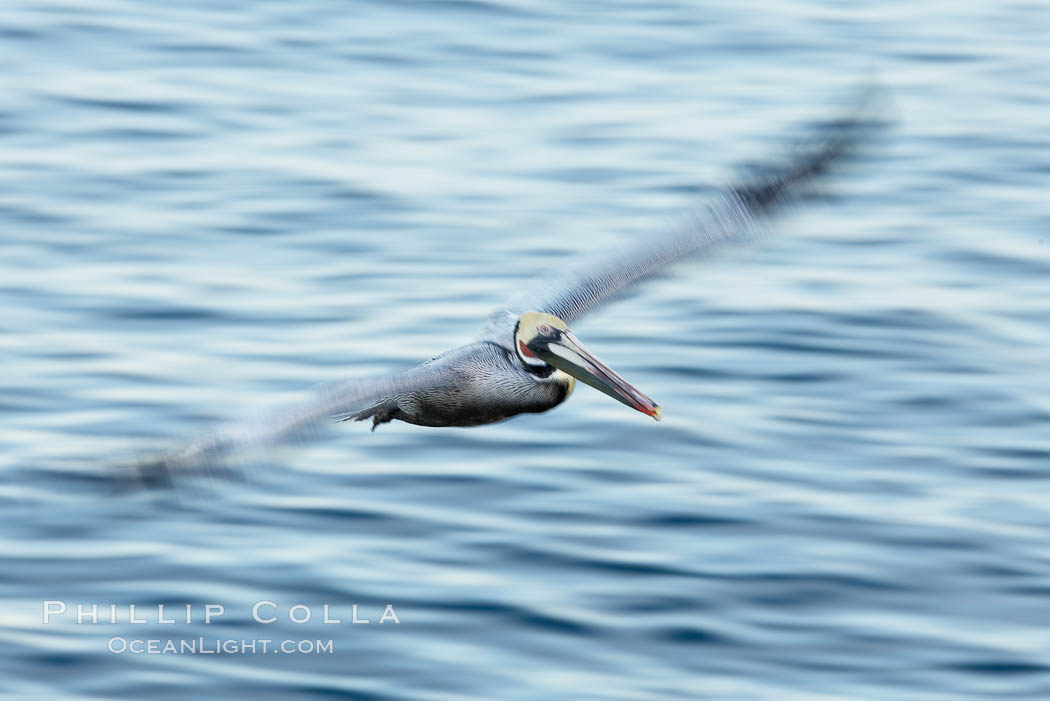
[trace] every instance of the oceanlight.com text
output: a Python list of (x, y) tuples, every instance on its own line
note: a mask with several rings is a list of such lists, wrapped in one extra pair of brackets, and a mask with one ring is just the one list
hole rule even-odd
[(185, 639), (130, 639), (118, 636), (110, 639), (107, 646), (110, 653), (117, 654), (221, 654), (229, 655), (244, 654), (283, 654), (287, 655), (304, 654), (334, 654), (334, 640), (281, 640), (275, 641), (271, 639), (207, 639), (202, 637)]

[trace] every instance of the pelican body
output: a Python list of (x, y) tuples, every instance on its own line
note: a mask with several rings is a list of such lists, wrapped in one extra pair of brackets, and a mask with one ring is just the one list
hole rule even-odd
[(514, 329), (512, 349), (495, 341), (480, 341), (448, 351), (421, 365), (421, 370), (432, 375), (434, 382), (391, 396), (346, 418), (357, 420), (373, 419), (372, 428), (395, 419), (422, 426), (476, 426), (504, 420), (518, 414), (545, 412), (564, 402), (572, 392), (577, 378), (626, 404), (660, 420), (660, 407), (632, 386), (581, 345), (564, 321), (553, 315), (532, 311), (521, 315)]
[(575, 379), (557, 369), (540, 375), (528, 371), (509, 350), (497, 343), (482, 341), (451, 350), (423, 364), (439, 378), (432, 386), (397, 394), (346, 418), (357, 420), (372, 419), (372, 428), (395, 419), (421, 426), (475, 426), (499, 422), (521, 413), (539, 413), (549, 410), (566, 400), (574, 388)]
[(580, 381), (659, 421), (662, 409), (593, 355), (572, 333), (568, 325), (623, 290), (681, 258), (702, 256), (724, 243), (751, 239), (755, 218), (772, 207), (793, 200), (816, 175), (851, 151), (878, 121), (872, 113), (871, 90), (853, 116), (833, 123), (819, 132), (807, 150), (798, 153), (783, 166), (767, 168), (750, 184), (728, 188), (684, 228), (636, 241), (564, 269), (520, 290), (506, 307), (492, 314), (475, 341), (444, 353), (410, 370), (381, 377), (349, 380), (322, 388), (309, 400), (261, 414), (219, 430), (148, 464), (165, 468), (212, 464), (302, 435), (331, 420), (372, 420), (372, 427), (395, 420), (428, 427), (485, 425), (521, 414), (545, 412), (565, 402)]

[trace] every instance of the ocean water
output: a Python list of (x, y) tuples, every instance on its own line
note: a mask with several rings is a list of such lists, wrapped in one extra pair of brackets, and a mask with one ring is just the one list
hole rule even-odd
[[(1044, 3), (675, 2), (152, 2), (124, 0), (14, 1), (0, 6), (0, 358), (0, 697), (42, 699), (581, 699), (1050, 699), (1050, 113), (1050, 15)], [(224, 420), (299, 397), (316, 383), (404, 368), (472, 337), (487, 313), (531, 278), (611, 245), (665, 230), (752, 164), (784, 152), (871, 75), (890, 93), (895, 125), (809, 201), (768, 222), (764, 241), (681, 266), (575, 325), (578, 337), (665, 409), (659, 424), (583, 386), (557, 410), (471, 430), (337, 424), (319, 441), (270, 452), (230, 479), (189, 479), (170, 490), (145, 489), (113, 477), (120, 457), (178, 444)], [(148, 641), (258, 641), (256, 652), (139, 654), (119, 645)], [(320, 652), (260, 652), (264, 640), (332, 643)], [(76, 622), (76, 606), (98, 604), (100, 623)], [(63, 601), (68, 610), (43, 623), (44, 601)], [(159, 603), (179, 622), (159, 623)], [(205, 624), (205, 606), (225, 607)]]

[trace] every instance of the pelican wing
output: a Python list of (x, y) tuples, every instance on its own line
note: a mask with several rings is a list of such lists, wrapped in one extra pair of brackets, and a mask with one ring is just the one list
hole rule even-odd
[(428, 391), (445, 391), (454, 377), (430, 362), (402, 373), (370, 378), (352, 379), (318, 387), (310, 397), (299, 402), (271, 408), (222, 427), (178, 449), (139, 462), (138, 467), (141, 475), (151, 481), (170, 481), (171, 474), (220, 468), (234, 461), (255, 455), (282, 443), (310, 438), (323, 426), (343, 418), (355, 418), (356, 414), (394, 397)]
[(784, 164), (758, 169), (762, 174), (749, 183), (728, 188), (705, 209), (694, 214), (686, 225), (670, 232), (616, 248), (562, 275), (542, 278), (514, 297), (506, 307), (492, 314), (482, 331), (481, 337), (512, 346), (510, 330), (521, 313), (532, 310), (550, 313), (570, 323), (641, 280), (653, 275), (672, 262), (686, 257), (702, 257), (726, 243), (747, 241), (755, 236), (755, 217), (798, 196), (812, 180), (851, 152), (878, 122), (873, 111), (874, 89), (869, 89), (850, 117), (824, 126), (811, 142)]

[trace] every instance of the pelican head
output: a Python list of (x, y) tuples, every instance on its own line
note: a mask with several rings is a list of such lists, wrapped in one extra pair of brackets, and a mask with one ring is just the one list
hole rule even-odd
[(565, 322), (556, 316), (541, 312), (531, 311), (522, 314), (518, 321), (515, 332), (515, 348), (522, 363), (532, 372), (540, 371), (551, 366), (582, 382), (591, 386), (632, 408), (659, 420), (662, 414), (661, 409), (655, 402), (636, 389), (586, 349), (571, 332)]

